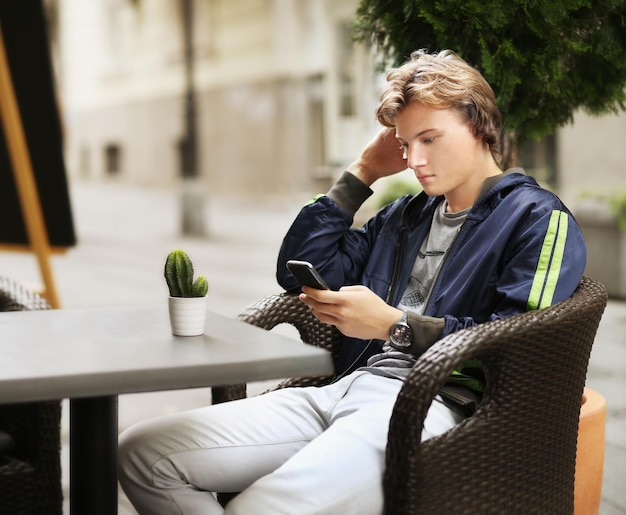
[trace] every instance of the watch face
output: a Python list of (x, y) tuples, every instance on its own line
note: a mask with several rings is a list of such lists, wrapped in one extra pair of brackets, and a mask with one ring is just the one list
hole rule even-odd
[(405, 348), (410, 346), (412, 342), (412, 332), (410, 328), (407, 324), (398, 323), (393, 326), (390, 332), (390, 343), (395, 347)]

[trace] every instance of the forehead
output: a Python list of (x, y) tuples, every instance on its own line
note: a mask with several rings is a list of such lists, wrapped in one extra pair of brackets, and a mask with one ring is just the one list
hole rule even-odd
[(408, 140), (427, 131), (446, 131), (455, 129), (467, 125), (457, 110), (452, 108), (438, 109), (416, 102), (412, 102), (397, 114), (395, 119), (396, 133), (396, 137), (403, 140)]

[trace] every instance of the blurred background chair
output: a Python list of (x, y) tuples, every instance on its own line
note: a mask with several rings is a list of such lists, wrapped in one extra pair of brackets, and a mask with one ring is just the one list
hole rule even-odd
[[(504, 513), (571, 514), (574, 510), (574, 488), (579, 420), (589, 357), (599, 323), (607, 303), (606, 287), (591, 279), (584, 277), (572, 297), (551, 307), (484, 324), (452, 334), (440, 340), (420, 357), (398, 396), (390, 424), (384, 481), (386, 515), (397, 515), (415, 513), (500, 514)], [(482, 400), (475, 413), (449, 432), (421, 444), (421, 431), (428, 408), (454, 369), (469, 359), (479, 359), (486, 369), (487, 384)], [(319, 323), (296, 295), (280, 294), (261, 299), (239, 316), (241, 320), (269, 330), (282, 323), (295, 325), (304, 341), (328, 349), (336, 357), (342, 338), (334, 328)], [(245, 385), (214, 388), (214, 403), (245, 397)], [(277, 387), (323, 384), (331, 378), (289, 378)], [(221, 495), (219, 499), (226, 503), (230, 495)]]
[[(4, 433), (6, 443), (0, 451), (0, 515), (62, 515), (62, 486), (60, 452), (61, 448), (60, 434), (61, 430), (61, 400), (51, 401), (0, 405), (0, 442)], [(0, 276), (0, 311), (17, 311), (49, 309), (49, 305), (42, 297), (11, 280)]]

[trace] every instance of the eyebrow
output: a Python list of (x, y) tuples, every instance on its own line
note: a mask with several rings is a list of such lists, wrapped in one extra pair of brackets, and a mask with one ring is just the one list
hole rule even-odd
[[(429, 132), (438, 130), (439, 129), (432, 127), (434, 128), (429, 128), (421, 131), (413, 136), (415, 137), (413, 138), (418, 138), (424, 135)], [(396, 132), (396, 139), (400, 140), (405, 141), (404, 139), (399, 137)]]

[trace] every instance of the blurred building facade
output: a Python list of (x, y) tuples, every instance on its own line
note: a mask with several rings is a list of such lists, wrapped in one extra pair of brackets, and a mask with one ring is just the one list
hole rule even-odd
[[(370, 50), (351, 41), (349, 27), (359, 0), (189, 0), (192, 7), (192, 54), (198, 173), (211, 193), (281, 194), (305, 191), (323, 191), (326, 182), (352, 160), (377, 129), (373, 114), (382, 77), (375, 73), (375, 62)], [(110, 179), (139, 184), (173, 185), (182, 172), (181, 148), (186, 129), (186, 67), (181, 0), (48, 0), (56, 24), (54, 51), (66, 132), (66, 159), (70, 176), (96, 180)], [(522, 154), (525, 165), (548, 179), (569, 205), (585, 192), (610, 193), (626, 185), (626, 114), (593, 118), (580, 113), (573, 123), (542, 143), (529, 145)]]
[[(375, 129), (372, 107), (376, 99), (372, 60), (366, 48), (352, 43), (348, 27), (358, 0), (192, 0), (193, 66), (198, 172), (212, 192), (286, 193), (313, 187), (315, 180), (327, 176), (350, 161)], [(181, 174), (181, 145), (185, 135), (185, 108), (186, 72), (183, 39), (182, 0), (60, 0), (56, 2), (58, 26), (56, 58), (66, 131), (66, 158), (70, 176), (94, 179), (109, 177), (140, 184), (170, 184)]]

